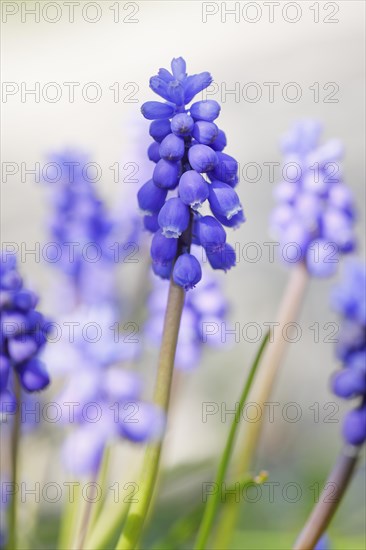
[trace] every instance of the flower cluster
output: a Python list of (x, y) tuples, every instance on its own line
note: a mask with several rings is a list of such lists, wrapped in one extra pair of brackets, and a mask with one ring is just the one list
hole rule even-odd
[(337, 356), (343, 363), (345, 368), (335, 374), (332, 381), (333, 392), (339, 397), (348, 399), (356, 397), (361, 398), (359, 406), (347, 414), (343, 427), (343, 433), (348, 444), (361, 445), (366, 439), (366, 266), (362, 263), (355, 260), (346, 263), (344, 276), (342, 282), (333, 290), (332, 303), (335, 310), (342, 315), (343, 319), (338, 343), (336, 349)]
[(48, 324), (42, 314), (35, 309), (38, 301), (37, 294), (23, 287), (23, 282), (16, 265), (16, 259), (14, 255), (1, 255), (0, 260), (0, 306), (1, 316), (0, 387), (0, 398), (4, 412), (15, 412), (16, 402), (13, 390), (13, 376), (16, 375), (22, 388), (29, 392), (41, 391), (49, 384), (50, 380), (43, 364), (38, 357), (39, 353), (47, 341)]
[[(67, 424), (71, 422), (74, 428), (65, 439), (62, 451), (63, 463), (67, 469), (77, 475), (91, 475), (98, 471), (105, 447), (111, 441), (122, 437), (134, 442), (140, 442), (160, 436), (164, 425), (163, 416), (152, 404), (142, 401), (142, 382), (136, 372), (120, 366), (134, 360), (139, 352), (139, 344), (129, 341), (128, 335), (119, 334), (112, 328), (116, 326), (117, 311), (109, 304), (102, 303), (92, 308), (82, 305), (64, 320), (75, 328), (71, 339), (66, 332), (58, 342), (48, 347), (48, 362), (56, 373), (64, 375), (65, 383), (57, 399), (62, 412), (61, 417)], [(86, 337), (84, 326), (97, 325), (98, 335)], [(59, 324), (64, 324), (62, 317)]]
[(279, 241), (283, 259), (292, 263), (304, 261), (310, 274), (315, 276), (324, 277), (330, 276), (336, 271), (339, 255), (353, 250), (355, 246), (355, 236), (353, 230), (355, 212), (352, 194), (343, 181), (340, 163), (343, 152), (342, 144), (337, 140), (331, 140), (324, 144), (319, 144), (321, 125), (315, 121), (309, 120), (296, 123), (282, 141), (282, 149), (284, 154), (283, 173), (284, 180), (276, 186), (274, 193), (277, 204), (271, 216), (271, 232)]
[[(65, 151), (50, 158), (50, 167), (47, 171), (50, 195), (51, 214), (48, 224), (52, 242), (57, 244), (55, 258), (47, 257), (50, 263), (62, 270), (68, 277), (76, 294), (75, 302), (97, 303), (99, 299), (112, 297), (114, 289), (112, 281), (115, 274), (113, 265), (123, 260), (131, 250), (128, 245), (135, 243), (138, 233), (137, 220), (128, 214), (129, 228), (122, 220), (117, 223), (117, 215), (112, 216), (99, 196), (85, 169), (88, 164), (88, 158), (74, 151)], [(55, 175), (51, 170), (54, 164)], [(125, 212), (129, 205), (125, 203)], [(125, 241), (121, 242), (121, 233)]]
[[(139, 442), (159, 437), (164, 427), (164, 419), (161, 411), (142, 400), (142, 382), (136, 372), (123, 367), (136, 359), (140, 351), (138, 335), (134, 337), (121, 331), (120, 307), (116, 295), (116, 286), (118, 263), (115, 258), (116, 242), (121, 248), (121, 259), (125, 243), (136, 242), (140, 234), (138, 226), (139, 219), (131, 205), (124, 202), (124, 217), (120, 221), (117, 215), (112, 215), (90, 181), (86, 180), (80, 167), (72, 179), (68, 176), (56, 184), (50, 186), (52, 204), (50, 229), (53, 237), (65, 251), (64, 262), (53, 263), (67, 275), (68, 283), (74, 298), (68, 311), (58, 318), (58, 326), (63, 328), (57, 341), (49, 345), (47, 351), (47, 361), (55, 374), (62, 379), (63, 386), (57, 398), (65, 425), (72, 424), (74, 429), (70, 431), (63, 444), (62, 455), (65, 467), (77, 475), (93, 475), (98, 471), (104, 450), (108, 443), (118, 438)], [(96, 245), (102, 256), (95, 262), (91, 262), (80, 253), (70, 260), (67, 248), (69, 242)], [(59, 159), (57, 164), (83, 166), (86, 160), (74, 153), (53, 157)], [(59, 294), (64, 285), (60, 284), (55, 291)], [(125, 253), (131, 252), (126, 246)]]
[[(183, 309), (175, 361), (176, 368), (183, 370), (191, 370), (198, 366), (205, 343), (213, 347), (222, 347), (221, 332), (221, 326), (226, 316), (228, 309), (228, 305), (216, 280), (204, 269), (202, 283), (188, 294)], [(158, 346), (161, 342), (165, 310), (164, 305), (167, 299), (168, 287), (165, 281), (154, 278), (154, 287), (148, 300), (149, 316), (145, 326), (145, 333), (149, 341)]]
[[(210, 85), (212, 78), (208, 72), (187, 76), (185, 60), (178, 58), (171, 62), (172, 73), (165, 69), (160, 69), (158, 74), (150, 79), (150, 87), (167, 102), (148, 101), (142, 105), (143, 116), (151, 121), (150, 134), (154, 140), (148, 149), (148, 158), (156, 164), (151, 179), (141, 187), (138, 193), (139, 208), (145, 213), (144, 222), (145, 228), (154, 233), (151, 250), (154, 273), (167, 280), (172, 275), (175, 282), (187, 290), (194, 287), (202, 277), (200, 262), (190, 252), (191, 241), (205, 249), (209, 262), (214, 269), (229, 270), (235, 263), (235, 252), (226, 241), (226, 233), (223, 226), (236, 227), (244, 221), (243, 210), (238, 196), (234, 189), (238, 182), (238, 162), (222, 151), (226, 145), (226, 135), (214, 122), (220, 114), (220, 105), (214, 100), (198, 101), (187, 107), (196, 95)], [(203, 216), (197, 211), (207, 200), (213, 216)]]

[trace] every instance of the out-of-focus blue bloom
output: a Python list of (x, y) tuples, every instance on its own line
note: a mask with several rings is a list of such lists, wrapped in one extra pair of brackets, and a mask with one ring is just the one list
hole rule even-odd
[(270, 225), (273, 236), (279, 240), (282, 258), (289, 263), (305, 262), (310, 274), (316, 277), (328, 277), (336, 272), (340, 255), (354, 250), (356, 243), (354, 228), (355, 210), (351, 192), (344, 182), (340, 164), (343, 154), (342, 144), (337, 140), (332, 140), (324, 144), (320, 144), (321, 127), (318, 122), (310, 120), (297, 122), (284, 137), (282, 141), (282, 149), (284, 156), (282, 172), (284, 180), (275, 187), (274, 194), (277, 203), (272, 213)]
[[(49, 199), (49, 214), (48, 225), (52, 246), (47, 247), (50, 251), (45, 258), (49, 263), (63, 272), (68, 278), (68, 288), (75, 293), (74, 302), (96, 303), (103, 298), (110, 299), (113, 295), (114, 266), (123, 260), (131, 250), (127, 245), (136, 243), (139, 233), (139, 216), (133, 217), (128, 211), (129, 205), (125, 202), (124, 218), (110, 213), (101, 199), (88, 171), (89, 161), (88, 157), (71, 151), (66, 151), (60, 154), (54, 154), (50, 157), (46, 180)], [(129, 228), (125, 223), (124, 219), (128, 219)], [(150, 203), (145, 209), (149, 210)]]
[[(68, 311), (57, 318), (58, 336), (48, 347), (46, 357), (51, 369), (63, 379), (64, 384), (57, 397), (65, 425), (74, 425), (63, 445), (62, 455), (65, 467), (78, 475), (96, 475), (105, 447), (109, 442), (122, 436), (133, 441), (141, 441), (157, 437), (161, 432), (160, 412), (143, 402), (141, 379), (137, 374), (124, 366), (135, 360), (140, 351), (138, 334), (124, 334), (121, 329), (125, 326), (120, 317), (121, 308), (116, 293), (117, 270), (123, 257), (120, 253), (130, 243), (138, 244), (140, 239), (135, 204), (132, 210), (128, 201), (124, 201), (122, 219), (112, 214), (98, 196), (95, 188), (83, 175), (81, 169), (75, 182), (65, 179), (49, 186), (54, 207), (51, 228), (64, 222), (58, 241), (62, 247), (66, 242), (91, 243), (97, 246), (102, 255), (94, 262), (87, 262), (83, 254), (54, 264), (68, 275), (68, 285), (75, 298)], [(166, 190), (156, 187), (151, 179), (140, 191), (138, 198), (141, 209), (150, 212), (158, 212), (165, 200)], [(23, 381), (28, 385), (33, 385), (41, 373), (34, 362), (31, 371)], [(74, 157), (83, 166), (81, 157), (70, 155), (59, 157), (66, 166)], [(130, 406), (134, 406), (134, 413), (127, 417), (121, 415)], [(154, 196), (146, 192), (152, 185)], [(59, 207), (65, 203), (65, 209)], [(17, 353), (24, 351), (16, 349)]]
[[(217, 348), (223, 346), (224, 342), (222, 336), (222, 325), (225, 321), (228, 310), (228, 304), (216, 279), (211, 275), (207, 269), (203, 269), (203, 275), (200, 284), (188, 293), (185, 301), (181, 323), (175, 363), (176, 367), (181, 370), (192, 370), (198, 366), (204, 346)], [(168, 283), (154, 278), (152, 291), (148, 300), (149, 315), (144, 332), (148, 340), (157, 347), (160, 345), (161, 340), (168, 289)]]
[[(150, 134), (155, 141), (148, 148), (148, 158), (156, 163), (152, 176), (153, 185), (168, 192), (167, 201), (158, 208), (157, 194), (150, 182), (142, 187), (139, 194), (140, 208), (152, 216), (150, 220), (146, 215), (143, 224), (148, 231), (156, 233), (159, 225), (165, 237), (178, 239), (177, 255), (189, 254), (191, 244), (200, 242), (194, 230), (195, 220), (201, 215), (196, 211), (208, 201), (212, 211), (221, 230), (212, 230), (210, 235), (202, 236), (203, 240), (219, 238), (217, 242), (213, 243), (211, 264), (216, 269), (226, 270), (235, 264), (235, 260), (226, 261), (216, 257), (215, 253), (221, 248), (226, 239), (225, 231), (222, 226), (237, 227), (245, 221), (238, 196), (232, 189), (238, 182), (238, 163), (234, 158), (222, 152), (227, 143), (225, 133), (213, 122), (220, 115), (220, 105), (214, 100), (197, 101), (189, 107), (188, 105), (197, 94), (211, 84), (212, 76), (206, 72), (191, 76), (187, 75), (185, 62), (182, 58), (172, 59), (171, 72), (161, 68), (157, 75), (150, 78), (150, 88), (167, 102), (147, 102), (142, 107), (142, 114), (149, 120), (153, 121), (150, 125)], [(171, 278), (176, 258), (162, 263), (156, 261), (156, 249), (153, 255), (153, 272), (163, 278)], [(187, 289), (192, 287), (191, 283), (177, 275), (177, 268), (175, 280)], [(191, 262), (191, 268), (196, 267), (194, 258)], [(180, 263), (186, 266), (186, 259)], [(194, 279), (198, 277), (197, 269)], [(234, 252), (231, 248), (231, 259)]]
[(343, 280), (334, 289), (332, 295), (332, 304), (334, 309), (342, 315), (342, 324), (340, 330), (339, 340), (336, 346), (337, 357), (344, 363), (344, 368), (334, 375), (332, 381), (332, 389), (337, 396), (348, 399), (355, 398), (361, 399), (357, 408), (347, 413), (343, 426), (343, 434), (347, 442), (354, 445), (360, 445), (366, 441), (366, 265), (360, 261), (351, 260), (345, 264)]
[(17, 269), (15, 255), (3, 254), (0, 257), (0, 311), (1, 315), (0, 356), (0, 397), (2, 412), (15, 413), (15, 399), (13, 393), (13, 376), (17, 376), (23, 389), (30, 392), (41, 391), (49, 385), (50, 378), (38, 356), (43, 349), (46, 342), (49, 329), (49, 323), (40, 312), (35, 310), (38, 300), (35, 293), (24, 288), (22, 279)]

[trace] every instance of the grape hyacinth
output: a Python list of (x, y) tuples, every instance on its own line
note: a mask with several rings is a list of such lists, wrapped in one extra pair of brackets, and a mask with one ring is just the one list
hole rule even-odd
[(65, 273), (71, 285), (68, 289), (73, 288), (75, 292), (74, 301), (88, 302), (92, 305), (101, 299), (113, 297), (114, 290), (113, 281), (115, 274), (114, 265), (124, 260), (136, 245), (136, 241), (139, 237), (139, 217), (132, 215), (132, 201), (124, 200), (124, 216), (119, 215), (121, 211), (111, 214), (99, 196), (87, 170), (89, 157), (70, 150), (50, 157), (47, 179), (51, 209), (51, 213), (48, 227), (52, 243), (46, 256), (47, 261)]
[[(72, 179), (68, 176), (50, 186), (51, 202), (54, 207), (51, 211), (50, 233), (65, 253), (63, 260), (54, 265), (67, 275), (68, 286), (73, 297), (68, 311), (58, 318), (58, 326), (63, 328), (59, 338), (47, 348), (47, 362), (63, 384), (57, 398), (65, 425), (72, 424), (74, 428), (66, 437), (62, 449), (63, 463), (67, 470), (79, 476), (95, 476), (100, 466), (104, 450), (108, 443), (118, 439), (126, 439), (137, 443), (160, 437), (164, 424), (163, 414), (155, 407), (142, 399), (142, 382), (137, 373), (124, 367), (134, 361), (141, 352), (137, 334), (124, 334), (120, 329), (124, 326), (119, 313), (121, 309), (116, 295), (118, 262), (115, 258), (116, 249), (115, 244), (120, 248), (120, 260), (124, 251), (131, 252), (126, 244), (138, 241), (140, 237), (139, 218), (135, 213), (135, 207), (126, 200), (123, 204), (123, 216), (111, 213), (98, 194), (93, 184), (85, 178), (81, 167), (85, 165), (85, 159), (78, 154), (70, 153), (54, 156), (59, 165), (68, 166), (72, 164), (80, 166)], [(98, 261), (88, 261), (82, 247), (75, 247), (76, 255), (70, 259), (67, 247), (68, 242), (96, 246), (100, 253)], [(57, 294), (62, 290), (63, 285), (58, 284)], [(129, 323), (127, 331), (135, 328)], [(72, 326), (71, 333), (66, 327)]]
[(309, 274), (318, 277), (326, 277), (335, 274), (340, 254), (351, 252), (355, 247), (355, 237), (353, 229), (355, 218), (355, 208), (351, 191), (344, 182), (340, 164), (343, 153), (342, 144), (336, 138), (320, 145), (321, 126), (317, 121), (305, 120), (295, 124), (282, 140), (282, 149), (284, 156), (282, 175), (285, 179), (275, 187), (274, 195), (277, 203), (271, 217), (271, 233), (279, 241), (282, 258), (289, 263), (305, 262)]
[[(221, 325), (225, 320), (228, 309), (228, 305), (216, 280), (207, 270), (203, 270), (203, 276), (201, 284), (187, 295), (184, 305), (180, 328), (180, 332), (175, 359), (175, 367), (180, 370), (193, 370), (199, 365), (204, 345), (217, 348), (223, 345), (221, 338)], [(168, 292), (168, 286), (165, 281), (154, 278), (153, 288), (148, 301), (149, 317), (145, 327), (145, 333), (148, 340), (157, 347), (161, 343), (165, 310), (164, 305), (166, 301)]]
[(22, 279), (17, 269), (16, 258), (13, 254), (3, 254), (0, 258), (0, 295), (1, 329), (0, 373), (1, 377), (0, 397), (2, 412), (16, 412), (16, 399), (14, 395), (14, 376), (16, 376), (22, 389), (28, 392), (34, 392), (42, 390), (48, 386), (50, 379), (43, 363), (39, 360), (39, 355), (47, 340), (49, 324), (41, 313), (35, 309), (38, 302), (38, 296), (30, 290), (24, 288)]
[[(127, 337), (116, 332), (117, 310), (107, 303), (101, 303), (92, 308), (82, 305), (64, 319), (59, 319), (60, 326), (70, 322), (74, 325), (72, 343), (67, 333), (63, 334), (61, 339), (49, 347), (48, 363), (57, 374), (64, 375), (64, 386), (57, 398), (65, 425), (71, 422), (75, 428), (67, 435), (62, 448), (62, 457), (65, 468), (78, 476), (93, 475), (98, 471), (104, 450), (108, 443), (119, 438), (123, 438), (137, 443), (159, 437), (163, 428), (163, 415), (149, 403), (142, 400), (142, 381), (135, 371), (121, 367), (135, 359), (139, 353), (139, 342), (129, 342)], [(97, 328), (100, 337), (91, 333), (86, 338), (85, 327), (96, 324), (94, 319), (98, 319)], [(74, 404), (70, 417), (70, 403)]]
[[(226, 233), (223, 226), (236, 227), (245, 221), (242, 206), (234, 188), (238, 182), (238, 162), (222, 151), (226, 145), (226, 135), (215, 123), (220, 113), (220, 105), (214, 100), (197, 101), (188, 106), (196, 95), (211, 84), (212, 78), (208, 72), (187, 76), (184, 58), (172, 59), (171, 67), (172, 73), (165, 69), (160, 69), (157, 75), (150, 79), (150, 88), (167, 102), (151, 101), (144, 103), (141, 110), (145, 118), (152, 121), (149, 132), (154, 141), (148, 148), (148, 158), (155, 163), (152, 178), (141, 187), (138, 193), (139, 208), (144, 212), (144, 224), (146, 229), (154, 234), (151, 249), (153, 272), (165, 280), (172, 276), (175, 283), (187, 290), (193, 288), (202, 278), (201, 265), (191, 251), (191, 242), (200, 245), (205, 249), (208, 260), (213, 269), (229, 270), (235, 263), (235, 253), (232, 247), (226, 243)], [(202, 216), (198, 211), (207, 200), (213, 216)]]
[(346, 415), (343, 426), (343, 434), (346, 441), (354, 445), (362, 445), (366, 440), (366, 265), (360, 261), (353, 260), (346, 263), (343, 279), (339, 285), (332, 292), (332, 307), (343, 316), (339, 340), (336, 347), (337, 358), (343, 363), (344, 368), (335, 374), (332, 380), (332, 389), (337, 396), (345, 399), (358, 398), (360, 401), (357, 407)]

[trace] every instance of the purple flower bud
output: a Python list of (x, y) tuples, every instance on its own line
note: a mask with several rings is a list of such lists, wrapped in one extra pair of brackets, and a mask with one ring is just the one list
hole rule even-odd
[(167, 194), (167, 190), (156, 186), (152, 179), (150, 180), (142, 186), (138, 192), (138, 203), (140, 208), (145, 212), (152, 214), (159, 211), (163, 205), (165, 201)]
[(17, 368), (22, 385), (26, 390), (31, 392), (43, 390), (47, 386), (49, 385), (50, 381), (49, 377), (42, 362), (35, 358), (27, 362), (22, 364)]
[(4, 355), (0, 355), (0, 393), (4, 391), (6, 389), (8, 381), (10, 369), (10, 363), (9, 359), (5, 356)]
[(171, 130), (175, 135), (180, 136), (186, 136), (190, 135), (194, 125), (194, 121), (192, 117), (185, 113), (179, 113), (174, 116), (171, 122)]
[(30, 336), (21, 335), (9, 340), (8, 345), (9, 350), (9, 354), (12, 360), (18, 363), (25, 361), (34, 355), (38, 351), (38, 346), (34, 338)]
[(149, 120), (162, 119), (168, 118), (173, 115), (175, 110), (173, 106), (169, 104), (153, 101), (148, 101), (142, 105), (141, 110), (144, 117)]
[(348, 215), (340, 210), (333, 208), (328, 208), (325, 212), (322, 219), (323, 227), (323, 234), (324, 238), (336, 244), (341, 252), (351, 252), (355, 247), (355, 236), (353, 230), (353, 222)]
[[(168, 101), (170, 101), (170, 96), (168, 90), (168, 86), (169, 82), (159, 76), (154, 76), (150, 78), (149, 84), (151, 89), (157, 94)], [(158, 117), (153, 117), (156, 118)]]
[(159, 143), (158, 143), (154, 141), (148, 148), (148, 152), (147, 150), (149, 160), (150, 160), (156, 163), (160, 160), (161, 156), (160, 158), (159, 147), (160, 147)]
[(319, 239), (312, 242), (306, 254), (306, 262), (307, 268), (310, 274), (317, 277), (329, 277), (335, 274), (339, 260), (339, 256), (337, 248), (334, 243), (323, 239)]
[(173, 261), (168, 262), (164, 264), (163, 264), (159, 262), (154, 262), (153, 260), (152, 265), (153, 273), (163, 279), (169, 280), (170, 279), (173, 267)]
[(294, 217), (294, 209), (290, 205), (286, 204), (281, 204), (275, 208), (271, 214), (270, 221), (270, 227), (272, 232), (277, 236), (279, 232), (283, 230), (293, 221)]
[(194, 170), (189, 170), (182, 174), (179, 183), (179, 196), (184, 204), (188, 205), (193, 209), (199, 208), (209, 196), (209, 191), (208, 184), (200, 174)]
[(206, 172), (210, 171), (214, 169), (218, 162), (217, 154), (208, 146), (200, 144), (196, 144), (191, 147), (188, 152), (188, 157), (191, 167), (195, 170), (199, 172)]
[(352, 445), (361, 445), (365, 442), (366, 438), (366, 404), (358, 408), (347, 413), (344, 421), (343, 428), (343, 434), (347, 442)]
[(226, 233), (220, 222), (211, 216), (205, 216), (198, 219), (195, 224), (194, 227), (198, 237), (200, 243), (206, 250), (207, 248), (212, 252), (214, 252), (222, 250), (226, 241)]
[(165, 189), (173, 189), (177, 186), (179, 178), (181, 167), (181, 162), (170, 162), (166, 160), (162, 159), (156, 164), (154, 169), (153, 176), (153, 180), (156, 186)]
[(220, 216), (219, 214), (215, 214), (216, 219), (223, 225), (226, 227), (234, 228), (234, 229), (238, 228), (241, 224), (245, 222), (246, 220), (243, 210), (240, 210), (238, 213), (233, 216), (232, 216), (229, 221), (225, 216)]
[(152, 138), (156, 141), (160, 143), (167, 135), (171, 133), (170, 123), (170, 119), (161, 119), (159, 120), (155, 120), (150, 124), (149, 133)]
[(226, 147), (227, 143), (227, 139), (225, 133), (221, 130), (219, 130), (217, 136), (214, 141), (210, 144), (210, 147), (216, 151), (221, 151)]
[(180, 107), (184, 105), (185, 97), (184, 88), (182, 84), (178, 81), (174, 80), (168, 83), (168, 95), (169, 101)]
[(346, 317), (342, 323), (341, 329), (336, 346), (336, 354), (339, 359), (347, 363), (354, 354), (355, 351), (359, 351), (365, 344), (365, 335), (364, 326), (352, 319)]
[(190, 109), (190, 113), (192, 117), (196, 120), (202, 120), (206, 121), (211, 122), (216, 119), (219, 115), (220, 111), (220, 105), (214, 100), (202, 100), (204, 101), (199, 101), (193, 104)]
[(203, 72), (196, 75), (189, 76), (186, 78), (184, 86), (185, 90), (185, 104), (190, 103), (194, 96), (209, 86), (212, 82), (212, 76), (207, 72)]
[(228, 221), (242, 210), (239, 198), (235, 191), (228, 184), (215, 180), (209, 187), (209, 201), (211, 209), (214, 215), (224, 216)]
[(202, 275), (202, 270), (199, 261), (193, 255), (188, 253), (184, 253), (178, 257), (174, 265), (173, 272), (173, 279), (176, 284), (182, 287), (186, 290), (193, 288), (201, 279)]
[(221, 250), (210, 250), (210, 247), (206, 251), (208, 260), (210, 264), (213, 269), (217, 269), (224, 270), (225, 272), (236, 265), (236, 255), (235, 251), (231, 245), (225, 243)]
[(127, 406), (121, 410), (118, 427), (122, 436), (136, 443), (160, 439), (163, 433), (165, 426), (165, 417), (162, 411), (153, 405), (148, 403), (140, 402), (131, 402), (127, 408)]
[(154, 263), (163, 265), (170, 264), (175, 257), (177, 253), (178, 240), (171, 238), (167, 238), (162, 234), (162, 230), (160, 228), (155, 234), (152, 240), (151, 249), (151, 256)]
[(351, 190), (342, 183), (336, 183), (330, 188), (328, 198), (330, 204), (334, 207), (347, 213), (353, 218), (355, 214), (354, 199)]
[(171, 65), (172, 72), (175, 79), (180, 81), (185, 79), (187, 75), (186, 74), (186, 64), (185, 60), (181, 57), (177, 58), (173, 58)]
[(212, 178), (226, 183), (233, 187), (238, 183), (238, 164), (236, 160), (232, 157), (226, 154), (221, 152), (217, 152), (218, 163), (214, 169), (212, 173)]
[(332, 381), (332, 391), (339, 397), (348, 399), (356, 396), (366, 394), (366, 364), (364, 369), (351, 368), (349, 367), (335, 374)]
[(298, 187), (296, 183), (292, 181), (286, 181), (286, 180), (277, 184), (274, 189), (273, 194), (274, 198), (279, 201), (288, 203), (292, 204), (295, 200), (298, 194)]
[(185, 151), (185, 147), (184, 140), (174, 134), (171, 133), (165, 137), (162, 142), (160, 146), (159, 153), (161, 158), (170, 161), (176, 161), (180, 160), (183, 156)]
[(280, 245), (283, 260), (290, 263), (296, 263), (303, 259), (308, 252), (310, 258), (310, 251), (312, 251), (314, 261), (316, 261), (319, 255), (316, 251), (320, 246), (316, 240), (308, 249), (311, 239), (311, 235), (309, 231), (300, 220), (295, 218), (289, 222), (280, 236)]
[(144, 227), (148, 232), (155, 233), (160, 227), (158, 221), (158, 213), (153, 213), (155, 214), (144, 216), (143, 220), (144, 226)]
[(29, 290), (21, 290), (17, 292), (13, 298), (13, 305), (18, 308), (24, 311), (35, 308), (38, 302), (38, 296), (33, 292)]
[(173, 197), (167, 201), (159, 212), (158, 219), (159, 224), (162, 229), (162, 234), (168, 238), (178, 238), (189, 225), (189, 217), (190, 219), (189, 207), (183, 203), (179, 197)]
[(192, 136), (193, 136), (195, 140), (201, 144), (208, 145), (212, 144), (218, 135), (218, 127), (214, 123), (203, 121), (197, 121), (194, 125), (192, 132)]

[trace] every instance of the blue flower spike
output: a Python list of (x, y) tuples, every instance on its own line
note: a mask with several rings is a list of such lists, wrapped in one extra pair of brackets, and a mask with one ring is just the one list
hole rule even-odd
[[(189, 105), (194, 98), (212, 83), (212, 78), (208, 71), (188, 76), (184, 59), (180, 57), (172, 60), (170, 71), (162, 68), (150, 80), (150, 87), (162, 100), (145, 102), (141, 109), (143, 116), (151, 121), (149, 133), (153, 140), (148, 149), (148, 158), (155, 163), (152, 179), (142, 186), (138, 194), (138, 202), (141, 210), (145, 213), (144, 222), (145, 229), (155, 234), (151, 248), (152, 266), (154, 273), (162, 278), (170, 278), (187, 290), (192, 288), (201, 280), (201, 268), (198, 260), (191, 252), (191, 243), (204, 247), (211, 268), (226, 271), (236, 264), (235, 251), (226, 241), (226, 233), (223, 226), (236, 228), (245, 221), (242, 207), (238, 196), (233, 188), (239, 182), (237, 161), (223, 151), (227, 144), (226, 134), (217, 125), (221, 107), (216, 100), (199, 100)], [(213, 215), (201, 217), (199, 209), (208, 203)]]

